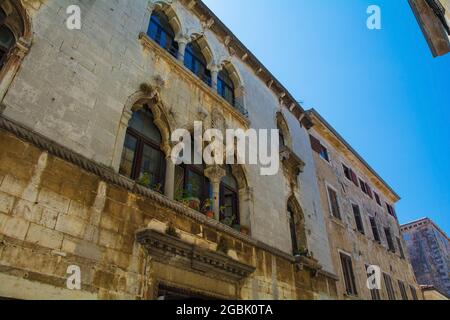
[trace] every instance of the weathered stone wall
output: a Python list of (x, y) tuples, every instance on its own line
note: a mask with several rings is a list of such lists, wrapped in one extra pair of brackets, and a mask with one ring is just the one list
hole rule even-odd
[[(48, 0), (44, 1), (27, 1), (26, 6), (32, 21), (33, 36), (32, 45), (10, 87), (4, 100), (4, 115), (94, 161), (117, 170), (117, 159), (121, 153), (121, 121), (132, 96), (139, 90), (141, 84), (161, 82), (160, 97), (167, 111), (173, 118), (172, 128), (191, 128), (194, 120), (199, 120), (206, 114), (205, 124), (210, 121), (213, 110), (221, 110), (229, 128), (251, 128), (276, 129), (275, 115), (282, 107), (279, 98), (239, 57), (230, 54), (224, 43), (179, 1), (173, 1), (172, 7), (181, 23), (183, 35), (204, 34), (212, 53), (211, 64), (219, 65), (225, 61), (231, 62), (239, 75), (244, 91), (243, 101), (249, 113), (249, 123), (219, 99), (212, 89), (206, 86), (177, 61), (156, 45), (139, 39), (139, 34), (147, 31), (150, 15), (147, 0), (91, 1)], [(251, 221), (252, 236), (287, 253), (292, 251), (286, 209), (291, 190), (282, 172), (272, 177), (260, 177), (258, 166), (247, 166), (248, 181), (254, 197)], [(299, 178), (300, 189), (295, 194), (304, 210), (310, 249), (327, 271), (333, 272), (323, 215), (314, 181), (315, 177), (311, 151), (308, 147), (307, 132), (289, 112), (285, 112), (294, 141), (294, 152), (306, 162), (305, 172)], [(66, 6), (77, 3), (82, 9), (82, 30), (68, 30), (65, 26)]]
[[(155, 286), (160, 283), (184, 287), (208, 296), (244, 299), (320, 299), (336, 297), (335, 281), (325, 273), (314, 274), (307, 268), (298, 271), (291, 257), (245, 236), (235, 236), (232, 229), (226, 230), (207, 220), (203, 215), (194, 212), (182, 213), (188, 209), (180, 209), (180, 205), (152, 191), (145, 190), (146, 196), (130, 190), (134, 184), (129, 180), (130, 188), (121, 187), (51, 154), (59, 152), (76, 163), (79, 157), (52, 145), (50, 154), (9, 132), (0, 129), (0, 296), (23, 299), (155, 299)], [(247, 279), (237, 284), (214, 278), (214, 274), (200, 274), (192, 270), (178, 268), (169, 261), (163, 265), (153, 260), (135, 240), (135, 233), (145, 228), (163, 231), (168, 224), (172, 224), (184, 240), (199, 247), (215, 249), (220, 238), (227, 240), (230, 258), (253, 266), (257, 270)], [(74, 264), (81, 268), (82, 291), (73, 291), (66, 289), (67, 267)], [(100, 172), (104, 170), (87, 161), (82, 162), (87, 169)], [(110, 172), (112, 178), (123, 179)]]
[(440, 291), (450, 296), (450, 242), (446, 236), (439, 230), (434, 225), (428, 218), (424, 220), (402, 226), (402, 230), (403, 236), (407, 244), (407, 247), (418, 283), (425, 286), (432, 285)]
[[(358, 177), (369, 183), (370, 179), (363, 174), (363, 164), (357, 165), (346, 156), (347, 151), (339, 150), (330, 141), (336, 140), (323, 132), (318, 132), (314, 127), (311, 132), (328, 150), (330, 162), (325, 161), (318, 153), (314, 152), (314, 158), (318, 177), (317, 181), (321, 197), (321, 204), (324, 209), (333, 262), (336, 272), (340, 279), (337, 285), (340, 299), (347, 298), (343, 277), (340, 256), (340, 251), (352, 256), (353, 265), (358, 293), (358, 298), (371, 300), (371, 295), (366, 285), (367, 280), (366, 265), (375, 265), (380, 267), (381, 271), (391, 276), (397, 299), (401, 299), (400, 290), (398, 284), (398, 279), (405, 283), (408, 296), (412, 300), (410, 285), (416, 288), (419, 297), (421, 291), (416, 281), (403, 239), (400, 233), (400, 228), (396, 219), (389, 215), (385, 206), (385, 202), (391, 203), (383, 192), (370, 184), (373, 191), (380, 195), (382, 206), (380, 206), (345, 177), (342, 164), (351, 167)], [(327, 191), (328, 184), (337, 191), (342, 221), (332, 216)], [(355, 219), (352, 208), (352, 204), (357, 204), (360, 209), (364, 227), (365, 235), (361, 234), (357, 229)], [(391, 230), (396, 253), (389, 252), (384, 230), (388, 226)], [(381, 242), (381, 244), (375, 241), (370, 223), (369, 216), (375, 217)], [(401, 258), (400, 252), (397, 242), (396, 237), (401, 239), (405, 259)], [(384, 288), (381, 292), (382, 299), (389, 299)]]

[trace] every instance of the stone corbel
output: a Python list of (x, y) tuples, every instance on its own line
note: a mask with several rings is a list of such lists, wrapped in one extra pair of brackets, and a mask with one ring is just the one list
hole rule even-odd
[(318, 277), (319, 273), (323, 268), (321, 264), (320, 264), (318, 260), (311, 257), (303, 256), (296, 256), (295, 259), (295, 263), (297, 272), (303, 271), (306, 268), (310, 270), (313, 274), (314, 277)]

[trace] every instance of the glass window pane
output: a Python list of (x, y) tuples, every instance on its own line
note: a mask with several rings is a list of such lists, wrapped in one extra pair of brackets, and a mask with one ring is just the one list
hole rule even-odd
[(11, 31), (10, 29), (5, 26), (1, 26), (0, 29), (0, 47), (1, 47), (6, 51), (10, 49), (13, 45), (15, 41), (15, 39), (14, 35)]
[(162, 183), (162, 176), (161, 178), (163, 162), (163, 157), (161, 152), (148, 145), (144, 145), (142, 155), (141, 165), (139, 179), (141, 179), (142, 184), (148, 187), (154, 187)]
[(132, 174), (134, 161), (136, 153), (137, 139), (127, 134), (126, 136), (124, 149), (123, 150), (120, 168), (120, 173), (125, 176), (129, 178), (132, 178)]
[(153, 118), (151, 111), (144, 109), (138, 111), (133, 113), (133, 116), (130, 123), (130, 127), (137, 131), (156, 144), (161, 144), (162, 140), (161, 134), (160, 134), (159, 130), (154, 123)]

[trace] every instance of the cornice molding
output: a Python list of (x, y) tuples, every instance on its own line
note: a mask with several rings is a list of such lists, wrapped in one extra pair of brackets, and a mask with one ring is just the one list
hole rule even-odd
[(201, 248), (193, 244), (188, 243), (180, 239), (149, 229), (139, 231), (136, 235), (136, 241), (145, 248), (147, 253), (154, 259), (159, 262), (173, 264), (181, 267), (188, 268), (215, 278), (220, 278), (228, 281), (235, 282), (239, 281), (248, 277), (255, 272), (256, 268), (233, 259), (227, 255), (210, 250)]

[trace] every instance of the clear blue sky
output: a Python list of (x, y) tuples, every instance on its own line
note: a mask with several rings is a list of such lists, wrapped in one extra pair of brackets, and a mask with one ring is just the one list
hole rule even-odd
[[(302, 101), (305, 109), (315, 107), (396, 191), (403, 198), (396, 207), (401, 223), (426, 216), (431, 217), (450, 237), (450, 55), (434, 59), (406, 0), (231, 0), (204, 0), (207, 4), (235, 34), (285, 86), (297, 99)], [(382, 31), (371, 31), (366, 28), (367, 7), (373, 4), (380, 5), (382, 12)]]

